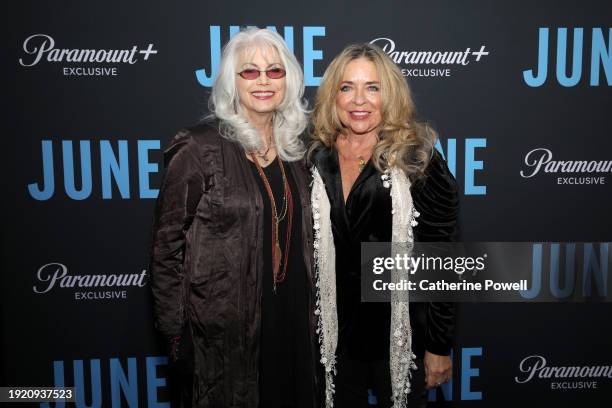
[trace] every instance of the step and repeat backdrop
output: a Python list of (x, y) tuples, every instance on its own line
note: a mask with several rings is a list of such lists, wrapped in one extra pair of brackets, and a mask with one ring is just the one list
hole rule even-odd
[[(439, 148), (459, 182), (461, 193), (461, 221), (464, 241), (559, 242), (558, 250), (545, 252), (532, 264), (542, 290), (560, 299), (558, 303), (460, 304), (452, 383), (429, 393), (432, 406), (475, 407), (527, 406), (606, 407), (612, 402), (612, 304), (587, 302), (590, 292), (580, 274), (595, 269), (602, 291), (609, 290), (608, 241), (612, 241), (612, 3), (604, 1), (320, 1), (209, 2), (192, 0), (177, 2), (47, 2), (21, 1), (6, 14), (1, 61), (5, 79), (2, 166), (2, 265), (0, 295), (0, 386), (76, 386), (77, 407), (171, 407), (171, 393), (165, 349), (153, 327), (148, 262), (153, 209), (163, 172), (162, 152), (179, 128), (196, 123), (204, 114), (224, 43), (243, 26), (269, 27), (280, 33), (303, 65), (309, 103), (328, 63), (349, 42), (372, 42), (383, 48), (401, 69), (413, 91), (420, 117), (431, 123), (440, 134)], [(562, 302), (569, 295), (586, 300), (575, 303)], [(64, 407), (62, 403), (41, 403), (33, 406)], [(587, 257), (594, 249), (601, 257)]]

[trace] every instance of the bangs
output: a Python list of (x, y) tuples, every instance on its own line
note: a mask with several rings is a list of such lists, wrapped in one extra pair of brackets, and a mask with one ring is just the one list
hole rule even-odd
[[(237, 51), (237, 68), (245, 64), (252, 64), (256, 54), (259, 50), (261, 56), (268, 65), (277, 64), (285, 65), (282, 60), (280, 54), (274, 45), (268, 43), (263, 39), (254, 39), (250, 44), (246, 44)], [(267, 67), (258, 67), (264, 69)]]

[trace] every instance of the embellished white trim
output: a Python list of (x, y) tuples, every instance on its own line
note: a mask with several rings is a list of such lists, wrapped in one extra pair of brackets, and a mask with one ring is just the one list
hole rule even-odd
[[(410, 376), (410, 369), (416, 369), (414, 361), (415, 356), (412, 351), (412, 332), (409, 313), (409, 291), (392, 291), (391, 296), (390, 354), (390, 371), (394, 408), (405, 408), (407, 404), (406, 396), (411, 392)], [(392, 257), (405, 254), (411, 255), (414, 241), (412, 227), (418, 225), (415, 219), (418, 214), (414, 209), (410, 189), (411, 183), (402, 170), (397, 168), (392, 168), (390, 172), (392, 205)], [(408, 279), (409, 271), (393, 269), (391, 273), (392, 282), (399, 282), (403, 279)]]
[[(317, 330), (321, 354), (321, 363), (325, 366), (326, 378), (326, 408), (333, 408), (334, 385), (333, 380), (336, 373), (336, 351), (338, 335), (338, 322), (336, 304), (336, 286), (335, 253), (330, 215), (331, 206), (321, 177), (317, 169), (313, 167), (312, 205), (314, 228), (314, 252), (317, 296), (315, 314), (318, 318)], [(405, 408), (407, 403), (406, 397), (410, 390), (410, 369), (416, 368), (412, 351), (408, 296), (408, 291), (392, 292), (391, 304), (390, 345), (390, 367), (391, 383), (393, 394), (394, 408)], [(418, 212), (414, 209), (410, 189), (411, 183), (402, 170), (397, 168), (392, 168), (381, 176), (385, 188), (389, 188), (392, 199), (392, 250), (393, 254), (404, 253), (412, 253), (413, 235), (412, 227), (417, 225)], [(393, 270), (391, 279), (399, 281), (401, 274), (409, 272)]]
[(333, 407), (334, 384), (333, 379), (336, 372), (336, 352), (338, 332), (338, 322), (336, 304), (335, 250), (330, 216), (331, 206), (322, 180), (316, 168), (312, 167), (313, 183), (311, 196), (313, 217), (315, 270), (316, 282), (316, 308), (314, 312), (318, 317), (317, 332), (319, 339), (321, 362), (325, 368), (325, 377), (326, 387), (325, 391), (326, 399), (325, 406), (329, 408)]

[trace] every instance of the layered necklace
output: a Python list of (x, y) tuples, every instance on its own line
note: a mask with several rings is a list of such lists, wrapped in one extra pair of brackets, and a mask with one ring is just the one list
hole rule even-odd
[[(276, 292), (276, 284), (284, 281), (287, 271), (288, 258), (293, 218), (293, 200), (291, 190), (288, 183), (284, 166), (282, 161), (277, 154), (277, 158), (281, 171), (283, 183), (283, 203), (280, 215), (268, 180), (254, 152), (250, 152), (250, 157), (255, 164), (259, 174), (265, 186), (272, 208), (272, 254), (273, 284), (274, 292)], [(288, 221), (284, 250), (284, 257), (280, 247), (279, 232), (279, 224), (287, 217)], [(281, 259), (283, 259), (283, 265), (281, 271)]]
[(272, 146), (272, 139), (271, 137), (267, 144), (265, 151), (263, 151), (263, 153), (258, 150), (255, 151), (258, 157), (265, 161), (267, 164), (270, 160), (268, 157), (268, 153), (269, 153)]
[(257, 157), (261, 158), (263, 160), (267, 163), (267, 162), (271, 160), (268, 158), (268, 154), (271, 148), (271, 144), (268, 144), (268, 146), (264, 152), (262, 153), (259, 151), (257, 151)]

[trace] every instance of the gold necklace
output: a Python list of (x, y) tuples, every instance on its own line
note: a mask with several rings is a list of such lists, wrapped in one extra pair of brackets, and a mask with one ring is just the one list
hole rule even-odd
[[(273, 289), (276, 294), (276, 284), (284, 281), (287, 271), (288, 258), (291, 238), (291, 233), (293, 218), (293, 199), (291, 190), (286, 175), (285, 168), (279, 156), (277, 158), (281, 171), (283, 183), (283, 209), (280, 216), (278, 213), (273, 193), (270, 185), (263, 169), (257, 160), (255, 154), (251, 153), (251, 157), (265, 186), (271, 204), (272, 212), (272, 247)], [(279, 226), (281, 222), (288, 213), (288, 222), (286, 234), (284, 253), (280, 248)], [(281, 270), (281, 260), (283, 265)]]
[(358, 169), (359, 173), (361, 173), (365, 166), (366, 162), (362, 155), (357, 158), (358, 162)]
[[(363, 155), (358, 155), (357, 157), (353, 156), (352, 157), (348, 156), (345, 154), (341, 153), (341, 156), (346, 160), (353, 161), (357, 161), (358, 168), (358, 172), (361, 173), (365, 167), (367, 163), (367, 160), (365, 159)], [(376, 144), (379, 140), (379, 138), (377, 134), (376, 137)], [(348, 142), (348, 138), (344, 139)]]
[(346, 155), (342, 153), (340, 153), (340, 154), (344, 160), (352, 161), (356, 161), (358, 166), (358, 172), (361, 173), (363, 169), (364, 169), (367, 162), (365, 158), (361, 155), (360, 155), (355, 158), (356, 157), (349, 157)]

